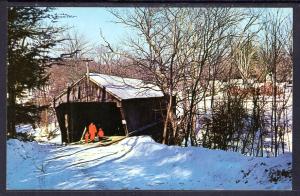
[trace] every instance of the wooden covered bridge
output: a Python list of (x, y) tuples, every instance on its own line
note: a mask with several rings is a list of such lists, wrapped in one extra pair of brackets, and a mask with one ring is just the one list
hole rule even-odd
[(151, 135), (157, 141), (162, 140), (163, 118), (165, 111), (166, 105), (164, 96), (157, 86), (150, 84), (146, 84), (141, 80), (120, 77), (95, 73), (88, 73), (70, 86), (63, 92), (54, 99), (54, 106), (61, 132), (62, 138), (62, 142), (69, 143), (79, 141), (82, 135), (84, 129), (90, 122), (94, 122), (98, 128), (100, 127), (104, 129), (105, 135), (112, 136)]

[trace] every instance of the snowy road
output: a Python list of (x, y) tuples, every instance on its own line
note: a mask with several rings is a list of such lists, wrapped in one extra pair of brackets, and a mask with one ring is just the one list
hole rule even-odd
[(7, 190), (27, 189), (51, 190), (55, 189), (74, 190), (95, 190), (108, 189), (118, 190), (122, 189), (180, 190), (221, 189), (291, 189), (291, 179), (290, 175), (292, 158), (290, 153), (282, 155), (276, 158), (256, 158), (243, 156), (238, 153), (226, 152), (219, 150), (211, 150), (199, 147), (187, 147), (167, 146), (156, 143), (149, 137), (145, 136), (126, 138), (117, 144), (106, 147), (96, 147), (97, 144), (77, 145), (63, 147), (51, 144), (32, 142), (22, 142), (18, 140), (8, 140), (7, 145)]

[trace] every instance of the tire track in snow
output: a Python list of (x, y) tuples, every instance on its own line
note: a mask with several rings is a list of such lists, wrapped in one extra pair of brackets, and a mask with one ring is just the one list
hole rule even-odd
[[(125, 150), (123, 149), (118, 151), (117, 151), (113, 153), (100, 157), (96, 158), (97, 159), (90, 160), (79, 162), (66, 166), (66, 168), (72, 167), (75, 166), (86, 163), (95, 161), (100, 159), (103, 158), (116, 154), (120, 153), (121, 152)], [(137, 138), (133, 144), (130, 149), (120, 156), (111, 159), (103, 162), (101, 164), (112, 162), (116, 160), (120, 159), (124, 157), (133, 150), (133, 149), (136, 145), (136, 142)]]
[[(120, 159), (124, 157), (133, 150), (137, 143), (137, 139), (135, 139), (135, 140), (131, 146), (131, 148), (121, 155), (117, 157), (110, 159), (98, 164), (88, 168), (79, 168), (80, 172), (81, 173), (86, 177), (91, 176), (91, 173), (89, 173), (89, 170), (92, 170), (100, 165), (101, 165), (113, 162), (116, 160)], [(99, 181), (97, 182), (93, 182), (94, 185), (97, 190), (109, 190), (109, 188), (105, 186), (103, 182), (99, 182)], [(110, 154), (117, 154), (122, 151), (118, 151)], [(120, 187), (122, 183), (118, 181), (117, 182), (115, 181), (114, 183), (120, 183)], [(75, 165), (73, 165), (78, 167), (78, 164)], [(82, 162), (81, 164), (83, 164)]]
[(72, 167), (83, 164), (96, 161), (97, 160), (107, 157), (117, 154), (123, 151), (123, 150), (119, 151), (116, 151), (116, 152), (105, 155), (104, 156), (95, 158), (96, 159), (89, 160), (78, 162), (65, 166), (65, 167), (64, 169)]
[[(72, 167), (77, 166), (79, 165), (101, 160), (103, 158), (115, 155), (125, 150), (126, 149), (122, 149), (112, 153), (104, 155), (105, 156), (98, 157), (94, 159), (90, 160), (82, 161), (67, 165), (62, 168), (60, 168), (56, 171), (53, 172), (57, 173), (60, 172), (62, 170), (68, 169)], [(58, 159), (66, 157), (69, 157), (78, 153), (95, 148), (102, 147), (97, 145), (98, 146), (94, 146), (82, 149), (70, 154), (57, 156), (50, 159), (46, 159), (43, 163), (45, 164), (45, 166), (50, 164), (51, 162), (55, 161), (59, 161)], [(136, 144), (136, 140), (135, 140), (130, 149), (121, 155), (103, 162), (101, 164), (107, 163), (108, 162), (112, 162), (118, 159), (122, 158), (132, 151), (134, 147)], [(105, 147), (104, 145), (103, 147)]]
[[(93, 145), (93, 146), (82, 149), (69, 154), (63, 154), (55, 157), (49, 158), (51, 159), (47, 159), (44, 161), (50, 161), (55, 159), (59, 159), (67, 156), (71, 156), (73, 155), (81, 152), (87, 150), (100, 147), (107, 147), (106, 145), (96, 144), (97, 145)], [(122, 140), (118, 140), (114, 142), (107, 146), (111, 146), (109, 145), (120, 142)], [(64, 149), (66, 150), (62, 150), (62, 152), (65, 152), (69, 150), (70, 149)], [(62, 148), (64, 147), (60, 147), (58, 148)]]
[(64, 154), (54, 157), (53, 157), (49, 159), (44, 160), (47, 162), (49, 161), (49, 162), (53, 160), (55, 160), (66, 157), (71, 156), (84, 151), (87, 150), (95, 148), (103, 147), (102, 146), (96, 145), (97, 146), (88, 147), (74, 152), (69, 154)]
[[(78, 150), (72, 153), (59, 155), (54, 157), (50, 159), (45, 159), (43, 162), (44, 168), (44, 172), (40, 173), (39, 177), (44, 181), (46, 181), (48, 177), (47, 176), (49, 175), (54, 176), (64, 171), (69, 170), (74, 175), (78, 175), (82, 177), (90, 177), (91, 173), (87, 171), (91, 168), (94, 168), (99, 166), (100, 165), (109, 163), (122, 158), (124, 157), (133, 150), (136, 145), (137, 141), (137, 138), (130, 146), (129, 150), (127, 145), (123, 146), (122, 149), (114, 149), (117, 151), (113, 151), (104, 155), (91, 160), (85, 160), (78, 162), (72, 163), (72, 156), (73, 156), (81, 152), (100, 147), (101, 146), (93, 146)], [(106, 188), (102, 183), (98, 182), (98, 184), (96, 181), (95, 187), (97, 187), (100, 189), (106, 189)], [(87, 164), (88, 162), (92, 166), (88, 168), (84, 168), (80, 167), (80, 165)], [(46, 185), (44, 183), (40, 183), (40, 188), (41, 188)], [(50, 164), (56, 161), (56, 163), (50, 166), (53, 166), (49, 168)], [(66, 160), (62, 160), (63, 157), (66, 157)], [(91, 164), (93, 163), (96, 165)], [(122, 152), (125, 151), (124, 153)]]
[(131, 152), (136, 145), (137, 141), (137, 140), (136, 138), (133, 144), (132, 144), (130, 149), (120, 156), (109, 160), (105, 161), (102, 163), (100, 164), (103, 164), (115, 161), (116, 160), (120, 159), (124, 157)]

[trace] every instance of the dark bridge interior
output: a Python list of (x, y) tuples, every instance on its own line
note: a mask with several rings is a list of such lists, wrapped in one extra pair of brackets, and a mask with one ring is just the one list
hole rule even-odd
[(92, 122), (94, 122), (97, 128), (101, 127), (104, 130), (105, 134), (110, 136), (117, 135), (125, 135), (125, 132), (122, 126), (121, 121), (121, 115), (120, 111), (115, 102), (74, 102), (70, 103), (63, 103), (55, 108), (59, 125), (61, 130), (62, 137), (62, 141), (68, 143), (79, 141), (82, 135), (84, 128)]

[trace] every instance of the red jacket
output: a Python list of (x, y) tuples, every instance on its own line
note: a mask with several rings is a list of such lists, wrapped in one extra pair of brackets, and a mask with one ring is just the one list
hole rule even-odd
[(94, 141), (97, 130), (95, 125), (94, 124), (90, 124), (89, 126), (89, 130), (90, 140), (93, 141)]
[(99, 128), (98, 135), (99, 138), (102, 138), (104, 135), (104, 130), (103, 132), (102, 128)]

